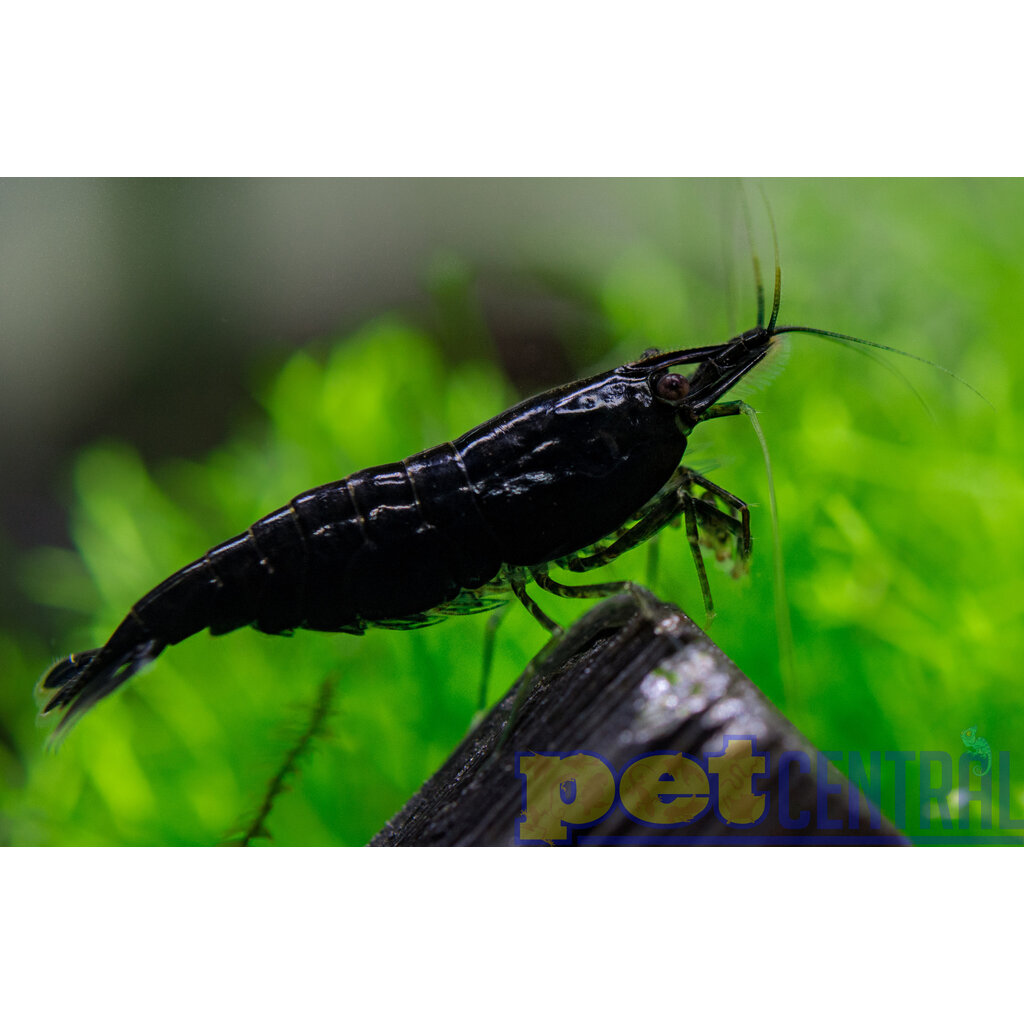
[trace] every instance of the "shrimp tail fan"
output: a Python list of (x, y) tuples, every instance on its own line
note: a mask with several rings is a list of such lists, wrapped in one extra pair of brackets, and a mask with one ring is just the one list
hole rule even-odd
[(135, 621), (127, 619), (103, 647), (73, 654), (54, 665), (38, 682), (37, 691), (41, 718), (63, 710), (63, 714), (52, 737), (58, 741), (82, 715), (101, 699), (117, 689), (160, 654), (166, 643), (151, 636)]

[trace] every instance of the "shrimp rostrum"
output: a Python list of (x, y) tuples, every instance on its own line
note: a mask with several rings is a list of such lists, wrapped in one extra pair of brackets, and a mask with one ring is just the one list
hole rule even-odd
[(747, 559), (751, 545), (747, 505), (680, 464), (691, 432), (702, 421), (741, 412), (743, 403), (718, 401), (769, 353), (780, 333), (811, 328), (775, 327), (779, 284), (771, 320), (721, 344), (664, 353), (650, 352), (635, 361), (529, 398), (456, 439), (394, 463), (367, 469), (301, 494), (166, 579), (138, 601), (102, 647), (68, 656), (39, 681), (42, 714), (62, 712), (58, 733), (166, 649), (205, 629), (217, 636), (247, 625), (270, 635), (303, 629), (361, 634), (367, 627), (418, 628), (448, 615), (485, 611), (515, 595), (548, 629), (559, 630), (527, 593), (527, 583), (564, 596), (598, 597), (622, 588), (625, 584), (566, 585), (550, 578), (552, 566), (578, 573), (603, 564), (652, 537), (667, 523), (682, 518), (694, 554), (709, 616), (712, 603), (698, 543), (705, 531), (734, 538), (737, 557)]

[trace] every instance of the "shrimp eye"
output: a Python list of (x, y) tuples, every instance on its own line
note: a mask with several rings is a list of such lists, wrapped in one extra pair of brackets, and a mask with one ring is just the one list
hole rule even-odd
[(688, 379), (680, 374), (670, 373), (659, 378), (654, 385), (654, 392), (657, 397), (666, 401), (675, 402), (682, 400), (689, 393), (690, 383)]

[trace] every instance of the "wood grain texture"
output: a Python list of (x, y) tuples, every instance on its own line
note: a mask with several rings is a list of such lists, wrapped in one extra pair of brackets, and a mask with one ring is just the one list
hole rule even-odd
[[(638, 587), (598, 604), (571, 628), (534, 677), (515, 712), (516, 688), (473, 730), (443, 766), (373, 840), (371, 845), (495, 845), (561, 843), (584, 845), (710, 844), (901, 845), (907, 841), (858, 790), (848, 783), (686, 615)], [(545, 755), (577, 752), (600, 756), (617, 777), (635, 760), (657, 754), (675, 755), (674, 760), (643, 765), (672, 767), (666, 784), (637, 770), (619, 786), (620, 796), (595, 824), (567, 828), (539, 827), (533, 810), (545, 801), (550, 814), (586, 821), (609, 803), (608, 781), (595, 761), (561, 762)], [(716, 780), (700, 801), (700, 771), (695, 774), (680, 754), (697, 759)], [(651, 824), (652, 819), (689, 814), (693, 821)], [(530, 775), (531, 814), (524, 819), (525, 780)], [(692, 794), (674, 797), (658, 797), (658, 790)], [(536, 768), (544, 761), (546, 782)], [(765, 772), (751, 777), (751, 765)]]

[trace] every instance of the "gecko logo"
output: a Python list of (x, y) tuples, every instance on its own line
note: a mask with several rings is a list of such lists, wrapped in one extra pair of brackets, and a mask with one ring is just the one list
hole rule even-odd
[(687, 825), (713, 812), (725, 825), (741, 828), (759, 823), (767, 812), (767, 796), (757, 792), (756, 778), (767, 774), (766, 756), (758, 753), (752, 736), (726, 736), (721, 753), (696, 757), (677, 752), (649, 753), (628, 763), (618, 776), (603, 758), (590, 752), (558, 753), (516, 753), (516, 773), (522, 783), (522, 809), (518, 826), (518, 841), (525, 844), (570, 844), (573, 829), (595, 825), (619, 805), (632, 819), (656, 829)]
[(980, 763), (974, 763), (971, 768), (972, 773), (979, 778), (990, 772), (992, 759), (990, 744), (983, 737), (979, 737), (976, 725), (962, 730), (961, 735), (962, 742), (970, 753), (972, 759)]

